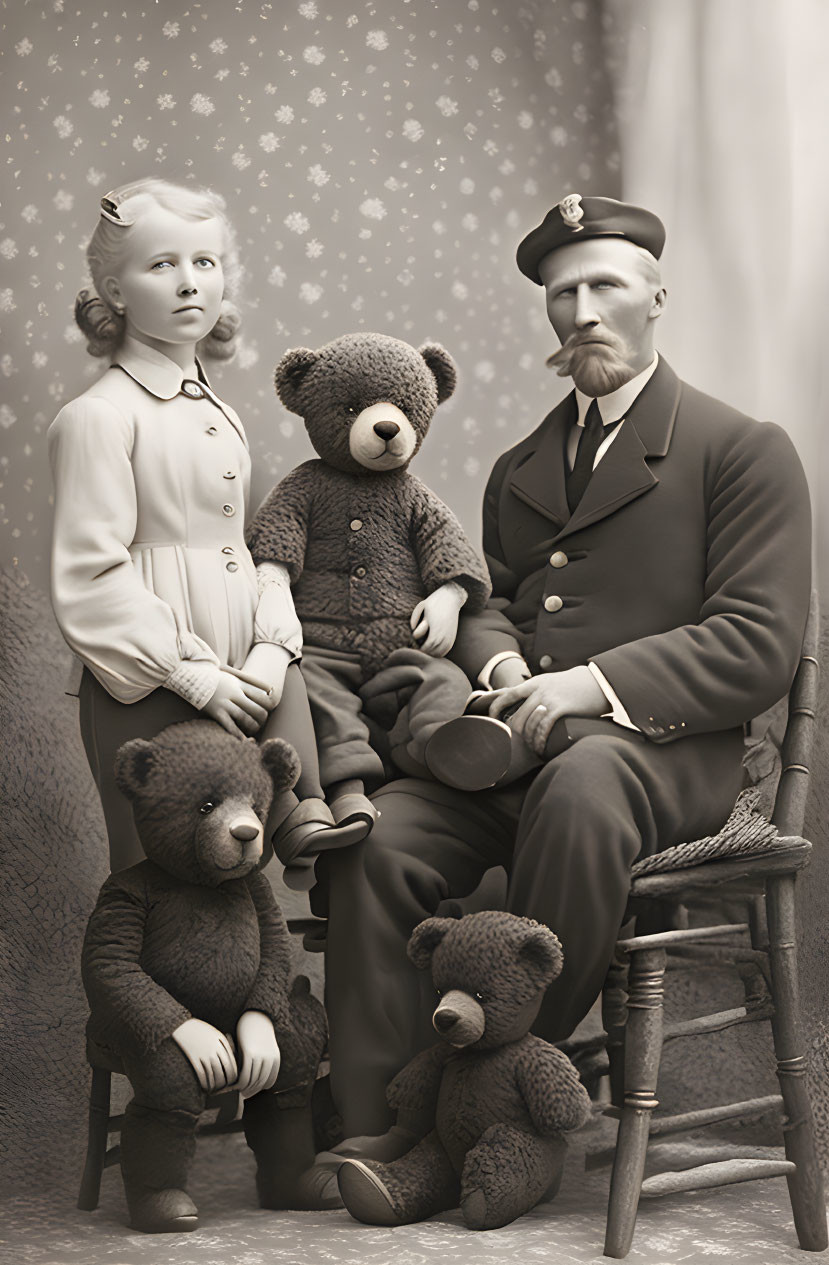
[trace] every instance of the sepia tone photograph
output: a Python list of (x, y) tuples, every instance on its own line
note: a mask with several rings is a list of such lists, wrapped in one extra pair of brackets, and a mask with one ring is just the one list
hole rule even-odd
[(823, 0), (271, 0), (6, 0), (0, 7), (0, 86), (6, 151), (0, 213), (0, 626), (3, 753), (0, 1009), (0, 1259), (16, 1265), (429, 1265), (522, 1262), (773, 1265), (825, 1252), (829, 1133), (829, 634), (829, 371), (824, 358), (829, 14)]

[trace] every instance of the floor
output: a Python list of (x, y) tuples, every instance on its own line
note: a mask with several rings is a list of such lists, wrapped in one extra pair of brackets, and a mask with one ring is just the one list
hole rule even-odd
[[(559, 1196), (504, 1229), (482, 1233), (468, 1232), (456, 1211), (417, 1225), (392, 1230), (360, 1226), (344, 1210), (322, 1214), (264, 1212), (255, 1207), (252, 1158), (239, 1134), (201, 1141), (189, 1189), (200, 1208), (201, 1226), (195, 1233), (178, 1236), (135, 1235), (126, 1227), (124, 1198), (117, 1168), (105, 1172), (98, 1211), (85, 1214), (74, 1208), (74, 1192), (36, 1192), (2, 1201), (0, 1261), (5, 1265), (347, 1265), (504, 1265), (516, 1261), (528, 1265), (586, 1265), (607, 1260), (601, 1254), (609, 1171), (584, 1173), (584, 1152), (612, 1141), (612, 1125), (599, 1118), (572, 1141), (567, 1172)], [(804, 1265), (795, 1237), (783, 1178), (643, 1203), (629, 1260), (632, 1265), (691, 1265), (721, 1261), (734, 1265)]]

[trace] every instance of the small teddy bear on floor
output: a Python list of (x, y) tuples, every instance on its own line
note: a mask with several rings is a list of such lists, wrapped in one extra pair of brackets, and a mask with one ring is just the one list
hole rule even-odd
[(347, 1158), (339, 1169), (339, 1186), (346, 1208), (358, 1221), (393, 1226), (424, 1219), (459, 1204), (467, 1227), (481, 1231), (505, 1225), (557, 1192), (567, 1146), (562, 1135), (583, 1125), (591, 1113), (589, 1099), (570, 1060), (554, 1046), (528, 1033), (547, 987), (560, 972), (563, 959), (558, 938), (542, 924), (504, 912), (486, 911), (455, 919), (429, 918), (416, 927), (408, 944), (409, 959), (421, 970), (430, 966), (439, 1002), (432, 1021), (443, 1041), (417, 1055), (394, 1079), (388, 1088), (388, 1104), (410, 1118), (432, 1116), (434, 1128), (406, 1154), (390, 1163)]
[(448, 507), (406, 468), (424, 441), (436, 407), (453, 393), (456, 379), (455, 363), (441, 346), (429, 344), (418, 350), (397, 339), (374, 333), (345, 335), (317, 350), (301, 348), (287, 352), (275, 370), (276, 390), (285, 408), (301, 416), (319, 458), (298, 466), (268, 495), (248, 530), (247, 542), (256, 563), (282, 564), (288, 572), (304, 638), (302, 666), (318, 740), (321, 778), (336, 824), (362, 816), (370, 826), (378, 814), (364, 794), (367, 784), (384, 781), (383, 764), (371, 745), (362, 700), (372, 694), (371, 679), (393, 654), (390, 691), (419, 681), (417, 700), (410, 703), (410, 728), (420, 729), (416, 754), (440, 722), (460, 713), (472, 686), (456, 666), (441, 659), (453, 645), (461, 606), (470, 614), (482, 610), (491, 591), (487, 569)]
[(119, 749), (116, 766), (117, 785), (131, 801), (146, 860), (106, 879), (88, 924), (82, 955), (82, 975), (91, 1011), (88, 1027), (90, 1062), (106, 1065), (115, 1057), (130, 1081), (135, 1095), (125, 1110), (121, 1135), (121, 1166), (132, 1228), (145, 1232), (190, 1231), (199, 1224), (196, 1206), (185, 1191), (198, 1121), (208, 1094), (231, 1086), (245, 1097), (244, 1130), (257, 1162), (257, 1187), (262, 1207), (303, 1209), (341, 1206), (335, 1189), (312, 1170), (314, 1147), (310, 1097), (327, 1034), (324, 1011), (301, 976), (291, 985), (291, 937), (259, 865), (263, 849), (263, 828), (273, 794), (292, 787), (300, 767), (294, 748), (277, 737), (261, 744), (232, 736), (213, 721), (203, 719), (171, 725), (151, 741), (136, 738)]

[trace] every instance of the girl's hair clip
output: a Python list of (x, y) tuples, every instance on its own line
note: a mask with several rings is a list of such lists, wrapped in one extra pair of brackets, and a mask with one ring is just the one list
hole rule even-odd
[(101, 208), (101, 216), (111, 222), (120, 226), (130, 226), (134, 221), (122, 217), (119, 211), (119, 203), (115, 201), (113, 194), (111, 193), (101, 198), (100, 204)]

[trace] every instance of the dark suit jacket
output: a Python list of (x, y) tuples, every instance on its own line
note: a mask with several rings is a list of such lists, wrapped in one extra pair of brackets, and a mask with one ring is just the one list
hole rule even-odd
[[(790, 439), (776, 424), (758, 422), (681, 382), (663, 359), (630, 410), (618, 435), (600, 462), (572, 519), (565, 496), (565, 443), (577, 412), (573, 393), (558, 405), (534, 432), (498, 459), (487, 486), (484, 509), (484, 547), (493, 580), (493, 600), (482, 615), (463, 617), (452, 656), (473, 679), (496, 652), (513, 648), (525, 655), (533, 671), (563, 669), (593, 661), (605, 675), (636, 725), (655, 743), (738, 726), (764, 711), (788, 690), (798, 659), (810, 592), (810, 509), (805, 475)], [(561, 609), (546, 611), (543, 601), (550, 596), (561, 597)]]

